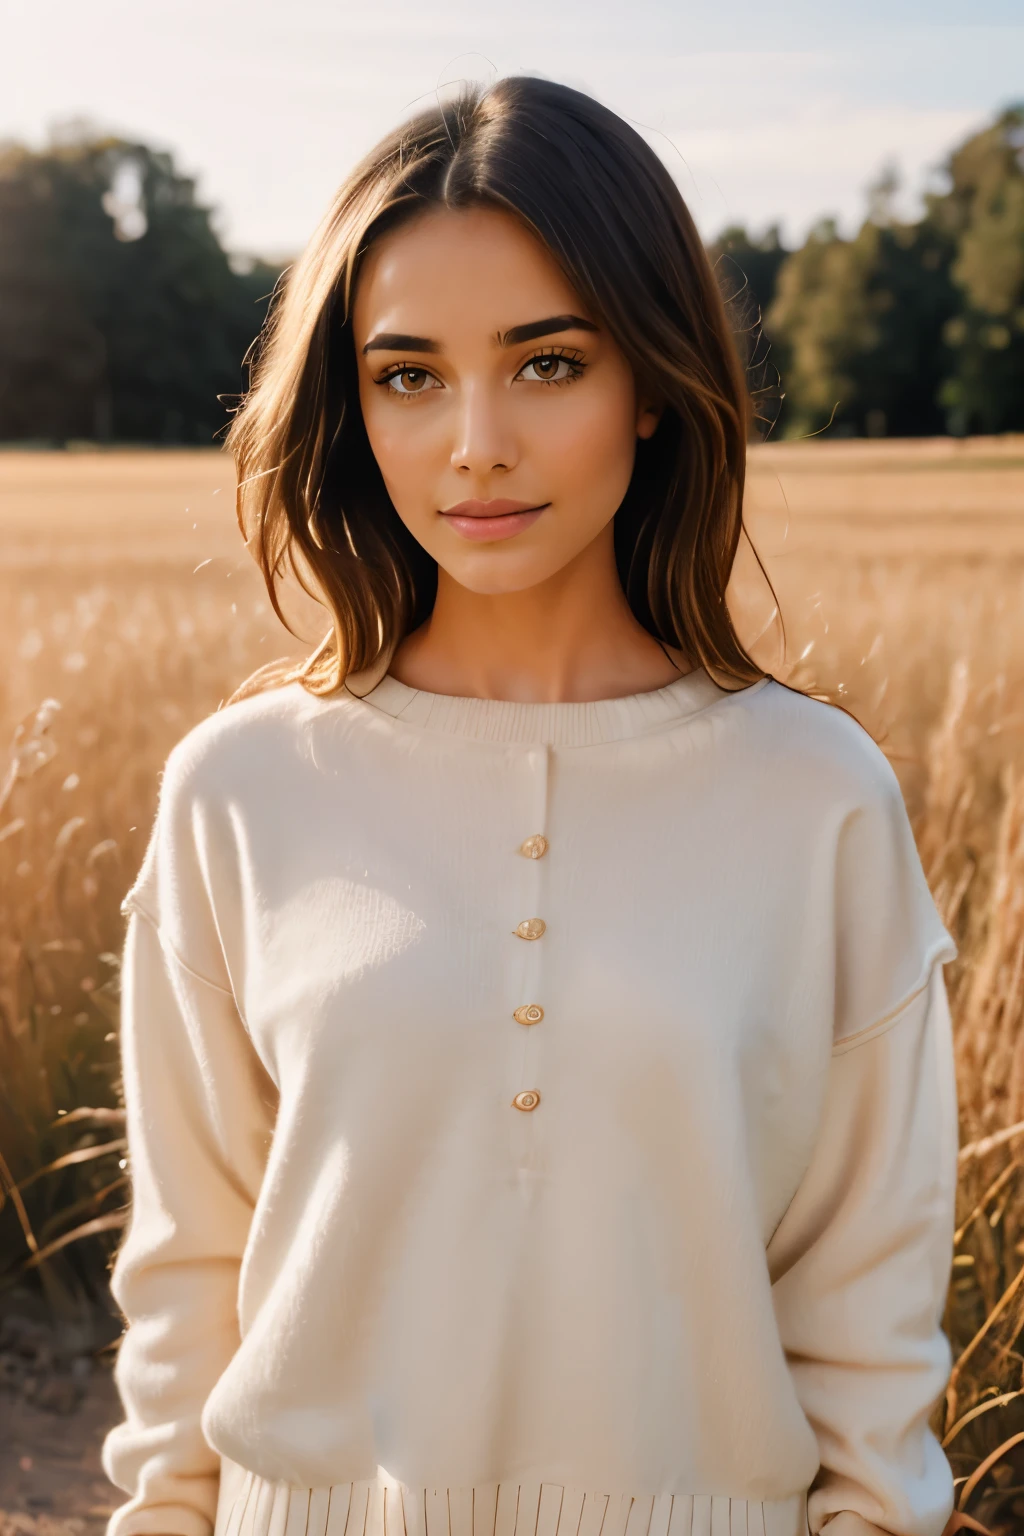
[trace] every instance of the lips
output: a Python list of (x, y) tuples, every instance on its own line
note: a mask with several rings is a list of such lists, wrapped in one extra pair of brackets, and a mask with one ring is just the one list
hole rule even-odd
[(509, 539), (530, 526), (539, 518), (548, 504), (539, 505), (505, 499), (495, 499), (490, 501), (468, 500), (447, 509), (440, 514), (448, 525), (464, 539), (476, 541), (492, 541)]
[(537, 509), (537, 504), (507, 499), (495, 499), (490, 501), (466, 500), (443, 510), (442, 515), (447, 516), (472, 517), (484, 517), (488, 518), (535, 510)]

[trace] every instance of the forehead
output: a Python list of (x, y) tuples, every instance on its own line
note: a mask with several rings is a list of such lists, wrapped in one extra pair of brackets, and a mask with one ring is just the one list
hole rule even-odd
[(580, 299), (548, 249), (513, 215), (497, 209), (475, 208), (464, 210), (430, 209), (379, 239), (367, 253), (356, 285), (352, 321), (358, 337), (370, 328), (405, 329), (422, 329), (425, 316), (436, 316), (434, 334), (447, 322), (468, 325), (477, 322), (489, 328), (518, 323), (569, 310), (585, 313)]

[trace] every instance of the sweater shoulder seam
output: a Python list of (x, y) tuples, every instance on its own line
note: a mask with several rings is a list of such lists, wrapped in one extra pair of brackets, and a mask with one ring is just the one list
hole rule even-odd
[(831, 1054), (835, 1056), (843, 1054), (885, 1033), (896, 1024), (903, 1014), (928, 986), (927, 980), (917, 987), (894, 1009), (870, 1025), (851, 1035), (844, 1037), (833, 1046)]
[(831, 1052), (832, 1056), (841, 1055), (885, 1033), (896, 1024), (911, 1005), (929, 986), (936, 966), (956, 956), (958, 950), (948, 933), (944, 932), (928, 947), (916, 983), (908, 994), (888, 1012), (869, 1025), (834, 1042)]
[(214, 981), (197, 970), (182, 957), (168, 937), (157, 917), (152, 913), (138, 897), (130, 895), (122, 902), (121, 911), (127, 915), (134, 912), (144, 919), (155, 933), (163, 950), (180, 970), (203, 985), (231, 999), (237, 1007), (237, 1000), (232, 989)]

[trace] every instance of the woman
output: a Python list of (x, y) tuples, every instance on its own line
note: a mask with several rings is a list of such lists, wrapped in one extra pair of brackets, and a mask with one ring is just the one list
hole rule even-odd
[(951, 1259), (957, 1107), (942, 963), (957, 953), (928, 893), (893, 770), (854, 719), (761, 673), (735, 635), (723, 598), (740, 530), (749, 401), (709, 263), (672, 179), (636, 133), (586, 95), (536, 78), (508, 78), (403, 125), (355, 170), (288, 280), (229, 439), (239, 470), (239, 517), (273, 590), (289, 560), (332, 612), (332, 634), (299, 672), (265, 673), (170, 753), (149, 851), (126, 904), (123, 1057), (134, 1202), (111, 1283), (128, 1323), (116, 1370), (126, 1415), (103, 1446), (106, 1472), (130, 1497), (110, 1520), (109, 1536), (661, 1536), (939, 1535), (952, 1507), (952, 1475), (927, 1419), (951, 1364), (940, 1320)]

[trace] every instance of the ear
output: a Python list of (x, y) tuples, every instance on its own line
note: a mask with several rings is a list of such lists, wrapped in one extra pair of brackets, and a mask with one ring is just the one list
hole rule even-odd
[(643, 439), (649, 439), (655, 431), (660, 421), (664, 407), (647, 398), (640, 398), (637, 403), (636, 432), (637, 437)]

